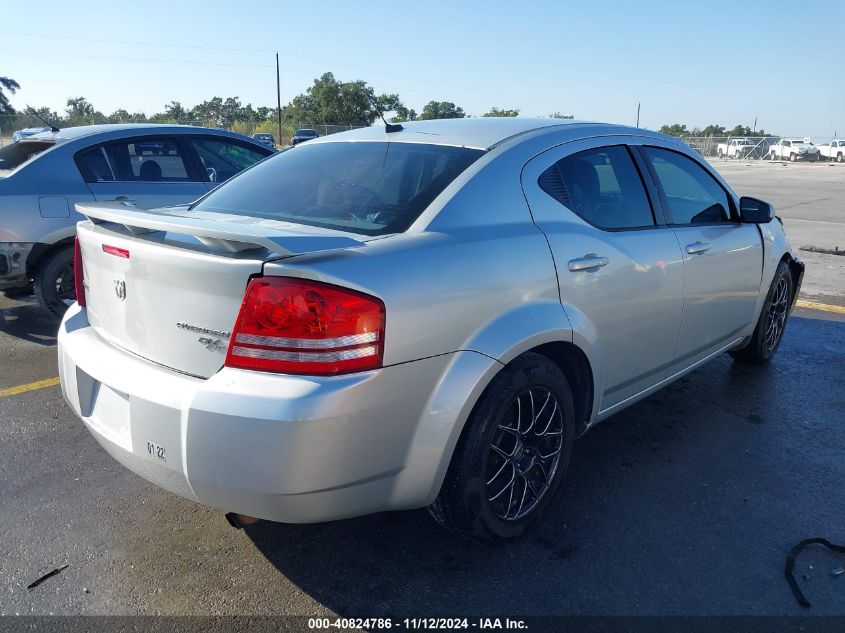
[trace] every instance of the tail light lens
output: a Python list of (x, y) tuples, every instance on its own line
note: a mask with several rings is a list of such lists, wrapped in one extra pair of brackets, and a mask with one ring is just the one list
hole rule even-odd
[(78, 238), (75, 238), (73, 263), (74, 271), (74, 288), (78, 305), (82, 307), (86, 307), (86, 302), (84, 282), (84, 272), (80, 244)]
[(228, 367), (292, 374), (332, 375), (372, 369), (382, 366), (385, 313), (384, 304), (377, 298), (336, 286), (307, 280), (282, 277), (255, 278), (249, 283), (231, 338), (225, 362)]

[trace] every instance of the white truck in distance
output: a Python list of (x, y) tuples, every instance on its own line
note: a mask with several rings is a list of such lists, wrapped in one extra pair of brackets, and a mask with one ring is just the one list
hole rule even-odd
[(735, 138), (726, 143), (719, 143), (717, 147), (717, 153), (720, 158), (742, 158), (748, 155), (755, 147), (755, 143), (751, 140), (747, 138)]
[(819, 151), (808, 139), (789, 139), (783, 138), (769, 148), (769, 155), (772, 160), (789, 160), (793, 162), (800, 160), (818, 160), (819, 156)]
[(845, 140), (837, 140), (835, 139), (829, 143), (825, 143), (817, 146), (820, 158), (834, 159), (841, 164), (845, 159)]

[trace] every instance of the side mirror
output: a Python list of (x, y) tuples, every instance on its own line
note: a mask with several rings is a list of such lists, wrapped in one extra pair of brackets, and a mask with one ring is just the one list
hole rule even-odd
[(740, 197), (740, 218), (742, 223), (753, 223), (758, 224), (771, 222), (775, 217), (775, 213), (774, 208), (771, 204), (761, 200), (749, 197)]

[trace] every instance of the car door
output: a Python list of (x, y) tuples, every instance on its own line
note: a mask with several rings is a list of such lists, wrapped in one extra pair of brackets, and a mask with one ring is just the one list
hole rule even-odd
[(222, 137), (202, 136), (190, 135), (189, 141), (199, 163), (200, 168), (206, 181), (206, 189), (214, 187), (274, 153), (271, 149)]
[(587, 340), (598, 367), (600, 406), (602, 412), (662, 380), (674, 356), (683, 305), (683, 262), (676, 238), (653, 207), (633, 155), (626, 145), (629, 137), (619, 136), (571, 142), (549, 150), (531, 160), (522, 171), (523, 188), (535, 222), (547, 237), (557, 269), (561, 300), (571, 321)]
[(654, 146), (651, 141), (644, 141), (640, 149), (657, 187), (665, 215), (681, 247), (684, 265), (684, 295), (683, 318), (673, 370), (677, 371), (702, 359), (735, 341), (753, 320), (761, 284), (763, 257), (761, 235), (756, 225), (740, 223), (734, 197), (714, 174), (691, 155), (671, 146)]
[(189, 203), (207, 192), (204, 176), (196, 166), (186, 142), (178, 137), (154, 136), (143, 136), (102, 143), (80, 151), (75, 156), (75, 161), (93, 196), (99, 201), (122, 200), (130, 201), (140, 208), (151, 208)]

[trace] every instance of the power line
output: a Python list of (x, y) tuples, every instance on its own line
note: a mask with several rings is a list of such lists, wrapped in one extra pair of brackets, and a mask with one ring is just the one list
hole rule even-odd
[(122, 44), (151, 46), (194, 49), (201, 50), (213, 50), (243, 52), (270, 53), (276, 52), (268, 49), (258, 49), (223, 47), (217, 47), (186, 44), (154, 42), (129, 40), (120, 40), (97, 38), (87, 38), (74, 36), (58, 35), (49, 35), (41, 33), (11, 32), (6, 30), (5, 35), (42, 38), (51, 39), (58, 39), (74, 41), (82, 41), (94, 43), (103, 43)]
[[(94, 43), (181, 48), (186, 49), (273, 54), (277, 52), (285, 56), (347, 69), (360, 72), (375, 73), (388, 77), (445, 88), (452, 90), (462, 90), (466, 86), (437, 82), (421, 81), (417, 78), (378, 69), (358, 67), (340, 62), (298, 54), (282, 50), (258, 49), (231, 47), (223, 47), (188, 44), (97, 38), (91, 38), (63, 35), (56, 35), (11, 31), (5, 31), (4, 36), (10, 36), (31, 37), (49, 39), (56, 39)], [(270, 68), (270, 65), (245, 65), (222, 63), (217, 64), (209, 62), (178, 62), (172, 60), (176, 63), (184, 63), (228, 66), (257, 67)], [(105, 57), (89, 57), (93, 59), (121, 59), (129, 61), (141, 61), (160, 62), (165, 60), (152, 60), (131, 58)], [(281, 66), (283, 68), (297, 72), (310, 73), (315, 71), (309, 71)], [(483, 90), (482, 94), (493, 96), (493, 94)]]
[[(141, 58), (117, 56), (104, 56), (69, 53), (65, 53), (41, 51), (8, 49), (0, 49), (3, 52), (17, 53), (29, 55), (56, 56), (60, 57), (81, 58), (103, 60), (111, 60), (128, 61), (149, 63), (182, 64), (212, 66), (220, 66), (250, 68), (273, 68), (273, 65), (265, 64), (239, 64), (219, 62), (209, 62), (190, 60), (164, 59)], [(311, 74), (312, 71), (306, 71), (301, 69), (289, 68), (285, 68), (288, 70)]]

